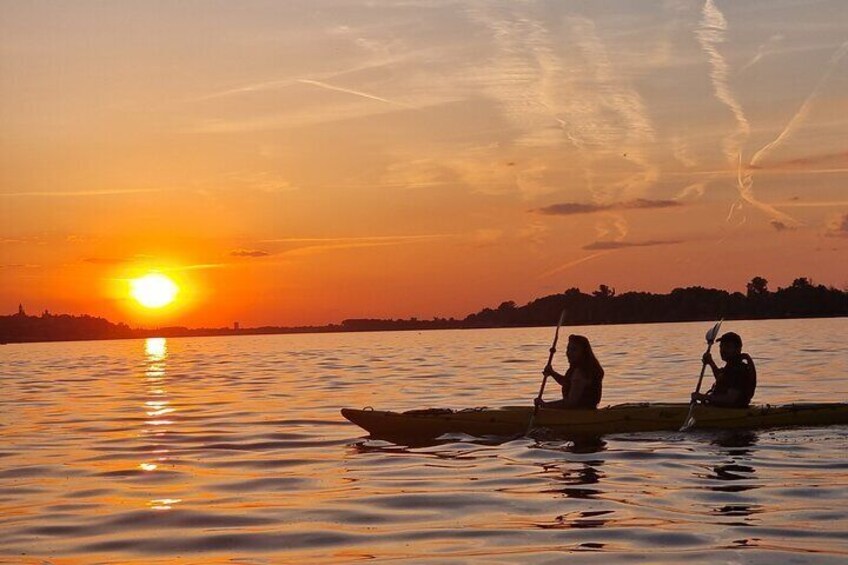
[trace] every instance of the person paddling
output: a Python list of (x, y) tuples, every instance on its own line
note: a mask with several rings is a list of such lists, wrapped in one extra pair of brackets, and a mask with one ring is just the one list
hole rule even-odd
[(742, 341), (740, 336), (733, 332), (727, 332), (717, 340), (720, 342), (720, 356), (726, 363), (724, 367), (719, 368), (709, 352), (703, 355), (703, 363), (710, 366), (716, 380), (715, 384), (706, 394), (692, 393), (692, 400), (719, 407), (736, 408), (746, 408), (750, 403), (756, 389), (756, 368), (750, 355), (742, 352)]
[(601, 400), (604, 371), (594, 354), (589, 341), (584, 335), (569, 335), (566, 353), (570, 365), (564, 375), (557, 373), (549, 363), (543, 370), (544, 375), (552, 377), (562, 386), (563, 399), (557, 401), (545, 402), (538, 398), (535, 400), (537, 406), (548, 408), (575, 409), (595, 409)]

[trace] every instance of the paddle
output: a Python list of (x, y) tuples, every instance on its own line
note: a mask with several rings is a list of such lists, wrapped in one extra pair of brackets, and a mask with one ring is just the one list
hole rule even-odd
[[(549, 358), (546, 367), (551, 364), (556, 350), (556, 346), (558, 341), (559, 331), (565, 316), (565, 309), (563, 309), (559, 318), (552, 345), (550, 349)], [(534, 421), (538, 413), (539, 407), (537, 402), (528, 424), (527, 433), (528, 435), (533, 427)], [(543, 378), (537, 398), (539, 400), (541, 400), (543, 395), (548, 375), (544, 374)]]
[[(721, 325), (724, 319), (720, 320), (706, 333), (705, 338), (708, 344), (705, 355), (710, 352), (712, 346), (718, 334)], [(681, 432), (689, 430), (695, 423), (693, 413), (696, 402), (694, 398), (690, 403), (689, 411), (686, 419), (680, 429)], [(695, 391), (695, 393), (700, 393), (700, 389), (707, 365), (707, 363), (703, 363)]]

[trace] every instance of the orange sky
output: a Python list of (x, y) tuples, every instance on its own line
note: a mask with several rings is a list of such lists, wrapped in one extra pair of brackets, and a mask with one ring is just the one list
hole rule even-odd
[[(624, 290), (669, 291), (672, 287), (698, 284), (741, 290), (751, 277), (762, 274), (775, 287), (800, 276), (841, 287), (848, 285), (848, 3), (833, 1), (603, 3), (450, 1), (384, 3), (319, 0), (295, 3), (0, 2), (0, 310), (11, 314), (21, 301), (29, 311), (89, 313), (136, 325), (323, 324), (351, 317), (460, 316), (510, 299), (520, 303), (577, 285), (587, 291), (602, 283)], [(151, 315), (130, 304), (126, 280), (153, 270), (168, 274), (182, 286), (175, 306)]]

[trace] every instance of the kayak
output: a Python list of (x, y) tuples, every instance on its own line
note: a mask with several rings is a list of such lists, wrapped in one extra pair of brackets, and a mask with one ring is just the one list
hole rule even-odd
[[(432, 438), (451, 433), (460, 433), (478, 437), (520, 435), (526, 433), (533, 411), (533, 406), (508, 406), (494, 409), (484, 408), (458, 410), (444, 409), (433, 409), (399, 412), (344, 408), (340, 411), (346, 419), (369, 432), (373, 437), (389, 439)], [(615, 405), (595, 410), (569, 410), (540, 408), (534, 420), (533, 429), (564, 437), (583, 437), (619, 433), (679, 430), (688, 416), (689, 404), (644, 404)], [(697, 405), (694, 410), (695, 425), (691, 429), (753, 429), (775, 427), (820, 426), (848, 424), (848, 404), (841, 403), (752, 406), (748, 408), (725, 408)]]

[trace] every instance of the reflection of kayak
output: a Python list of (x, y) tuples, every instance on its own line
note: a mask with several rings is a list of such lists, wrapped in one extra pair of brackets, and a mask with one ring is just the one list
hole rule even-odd
[[(372, 436), (394, 439), (409, 438), (433, 438), (448, 433), (462, 433), (474, 436), (506, 436), (526, 433), (533, 408), (528, 406), (509, 406), (495, 409), (469, 409), (456, 411), (445, 409), (417, 410), (402, 413), (372, 410), (342, 409), (342, 416), (370, 432)], [(576, 410), (540, 409), (534, 421), (534, 429), (544, 429), (562, 437), (648, 431), (679, 430), (687, 416), (690, 404), (622, 404), (595, 410)], [(776, 406), (753, 406), (742, 410), (697, 405), (694, 411), (695, 422), (694, 429), (750, 429), (772, 427), (807, 426), (823, 426), (848, 423), (848, 403), (796, 404)]]

